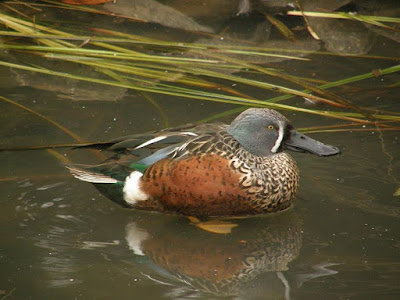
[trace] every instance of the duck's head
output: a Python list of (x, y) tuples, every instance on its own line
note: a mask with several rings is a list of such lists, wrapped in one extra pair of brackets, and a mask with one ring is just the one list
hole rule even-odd
[(288, 119), (276, 111), (271, 109), (261, 108), (251, 108), (240, 114), (231, 124), (227, 130), (241, 145), (245, 149), (253, 154), (260, 156), (270, 156), (286, 149), (299, 152), (307, 152), (321, 156), (328, 156), (340, 153), (339, 149), (333, 146), (327, 145), (313, 139), (295, 130)]

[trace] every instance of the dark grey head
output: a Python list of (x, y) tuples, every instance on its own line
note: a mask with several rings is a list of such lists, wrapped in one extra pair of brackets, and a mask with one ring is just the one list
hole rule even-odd
[(281, 114), (274, 110), (263, 108), (251, 108), (240, 114), (231, 124), (227, 130), (246, 150), (258, 156), (269, 156), (287, 149), (295, 151), (308, 152), (322, 156), (327, 156), (337, 154), (341, 152), (335, 147), (324, 144), (295, 131), (289, 120)]

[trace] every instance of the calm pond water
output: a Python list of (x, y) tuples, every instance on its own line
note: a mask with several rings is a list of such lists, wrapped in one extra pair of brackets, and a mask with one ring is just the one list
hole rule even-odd
[[(93, 150), (64, 148), (52, 150), (1, 151), (0, 190), (0, 256), (1, 272), (0, 297), (11, 299), (171, 299), (231, 297), (241, 299), (400, 299), (400, 198), (393, 195), (400, 186), (400, 140), (398, 131), (367, 130), (361, 125), (355, 125), (353, 131), (310, 133), (311, 137), (340, 148), (342, 152), (339, 156), (324, 158), (298, 153), (293, 154), (301, 171), (301, 186), (293, 208), (282, 213), (234, 220), (237, 225), (230, 234), (217, 234), (201, 230), (183, 217), (124, 209), (104, 197), (92, 185), (73, 179), (61, 162), (59, 156), (81, 163), (93, 163), (101, 160), (101, 154)], [(87, 141), (103, 141), (126, 134), (144, 132), (197, 121), (237, 107), (233, 105), (176, 98), (162, 95), (151, 95), (157, 106), (141, 94), (131, 91), (107, 88), (0, 67), (2, 95), (38, 112), (59, 123)], [(322, 31), (327, 35), (319, 42), (308, 39), (303, 46), (310, 49), (340, 53), (340, 49), (359, 55), (400, 57), (398, 32), (384, 32), (368, 26), (359, 31), (337, 25)], [(332, 81), (396, 65), (399, 60), (309, 55), (310, 61), (279, 60), (262, 63), (296, 75)], [(1, 101), (1, 148), (71, 143), (71, 138), (54, 126), (32, 114)], [(399, 91), (400, 74), (395, 73), (359, 82), (333, 91), (357, 105), (394, 112), (400, 112)], [(191, 25), (218, 32), (225, 28), (235, 28), (243, 38), (265, 26), (258, 11), (247, 12), (239, 18), (232, 17), (232, 10), (243, 9), (247, 0), (219, 13), (215, 7), (192, 7), (188, 6), (174, 8), (198, 21)], [(297, 128), (349, 123), (345, 121), (282, 110)], [(370, 14), (387, 15), (400, 12), (397, 1), (387, 1), (385, 7), (373, 7), (373, 1), (354, 1), (346, 7)], [(185, 38), (185, 31), (172, 29), (173, 25), (159, 21), (164, 25), (140, 24), (140, 31), (153, 36), (171, 35), (174, 39)], [(104, 16), (82, 15), (65, 12), (62, 19), (73, 27), (80, 22), (86, 26), (93, 22), (106, 26), (110, 19)], [(284, 102), (312, 109), (327, 110), (336, 109), (324, 104), (311, 105), (298, 98)], [(135, 30), (136, 23), (114, 22), (110, 27), (130, 32)], [(25, 62), (32, 58), (10, 52), (3, 60)], [(272, 43), (287, 43), (277, 31), (269, 27)], [(241, 91), (262, 99), (270, 96), (244, 86)], [(52, 22), (61, 16), (61, 11), (49, 11), (46, 16)], [(221, 118), (225, 122), (231, 122), (235, 114)], [(173, 7), (178, 1), (161, 1)], [(336, 9), (350, 1), (338, 1)], [(342, 44), (355, 41), (355, 37), (360, 38), (356, 44)], [(291, 19), (282, 18), (293, 27)], [(334, 35), (341, 37), (339, 45)]]

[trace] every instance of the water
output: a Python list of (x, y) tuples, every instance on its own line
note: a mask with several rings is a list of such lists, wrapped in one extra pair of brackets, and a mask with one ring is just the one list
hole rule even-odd
[[(343, 153), (335, 157), (323, 158), (297, 153), (293, 154), (301, 170), (301, 185), (294, 207), (286, 212), (231, 221), (237, 225), (230, 234), (217, 234), (201, 230), (182, 217), (124, 209), (105, 198), (91, 185), (74, 179), (60, 162), (59, 155), (74, 162), (89, 163), (99, 161), (98, 153), (87, 150), (59, 149), (56, 153), (44, 150), (2, 151), (0, 156), (3, 166), (0, 171), (0, 193), (1, 197), (0, 228), (1, 296), (18, 299), (38, 298), (157, 299), (214, 298), (227, 295), (240, 299), (377, 299), (397, 299), (400, 295), (400, 251), (400, 199), (393, 195), (400, 185), (399, 131), (355, 131), (363, 126), (358, 124), (353, 131), (309, 134), (314, 138), (339, 147)], [(200, 120), (235, 107), (231, 105), (177, 99), (167, 96), (153, 95), (164, 115), (142, 96), (133, 92), (111, 91), (110, 95), (119, 95), (119, 101), (94, 101), (102, 96), (97, 89), (82, 88), (87, 93), (67, 95), (62, 88), (77, 83), (64, 80), (58, 87), (47, 77), (35, 74), (35, 81), (24, 73), (27, 84), (11, 80), (15, 85), (2, 86), (2, 94), (55, 120), (87, 141), (102, 141), (130, 133), (143, 132)], [(66, 134), (39, 118), (3, 102), (1, 123), (2, 147), (67, 143), (72, 141)], [(273, 66), (298, 75), (327, 80), (335, 80), (394, 65), (395, 61), (342, 57), (311, 56), (312, 62), (291, 61), (273, 62)], [(350, 88), (334, 90), (358, 105), (399, 112), (398, 86), (390, 89), (382, 88), (399, 82), (399, 74), (394, 74), (357, 83)], [(343, 121), (290, 112), (283, 112), (297, 128), (345, 123)], [(370, 54), (396, 57), (400, 53), (398, 43), (377, 34), (371, 43)], [(160, 27), (151, 24), (146, 30), (155, 35), (159, 34)], [(246, 91), (261, 99), (260, 91), (246, 87)], [(308, 107), (301, 98), (289, 102)], [(331, 107), (319, 105), (310, 108), (322, 109)], [(234, 116), (228, 116), (222, 119), (228, 123)], [(82, 101), (81, 95), (94, 100)]]

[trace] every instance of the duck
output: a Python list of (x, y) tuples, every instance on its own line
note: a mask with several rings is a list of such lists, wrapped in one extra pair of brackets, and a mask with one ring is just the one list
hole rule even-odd
[(295, 130), (293, 126), (287, 118), (275, 110), (266, 108), (249, 108), (237, 116), (230, 124), (212, 123), (171, 128), (155, 132), (125, 136), (105, 143), (88, 145), (91, 147), (116, 152), (113, 156), (102, 163), (95, 165), (83, 165), (73, 164), (67, 166), (72, 175), (79, 180), (91, 183), (104, 195), (123, 207), (196, 217), (214, 217), (254, 215), (279, 212), (291, 207), (299, 186), (299, 169), (294, 159), (287, 151), (309, 153), (319, 156), (331, 156), (341, 153), (338, 148), (315, 140)]

